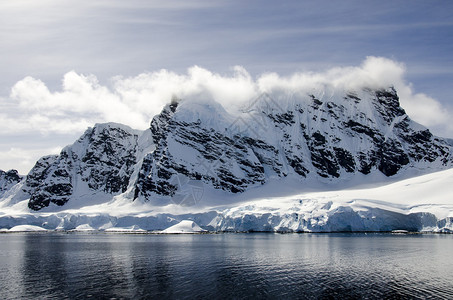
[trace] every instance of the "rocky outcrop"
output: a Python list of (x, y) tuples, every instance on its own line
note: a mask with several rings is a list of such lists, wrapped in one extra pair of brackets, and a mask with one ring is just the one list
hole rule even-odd
[[(249, 142), (256, 142), (239, 136), (231, 137), (212, 128), (205, 128), (201, 120), (187, 121), (179, 121), (172, 118), (178, 106), (174, 104), (165, 108), (162, 113), (151, 121), (151, 129), (156, 146), (156, 150), (145, 157), (136, 185), (135, 198), (139, 196), (146, 198), (156, 194), (172, 197), (178, 188), (177, 183), (173, 183), (171, 179), (179, 174), (195, 180), (199, 180), (210, 184), (214, 187), (235, 193), (242, 192), (251, 185), (263, 183), (265, 179), (264, 169), (259, 159), (250, 148)], [(240, 142), (234, 138), (242, 139)]]
[(87, 193), (100, 192), (112, 194), (118, 194), (126, 191), (133, 168), (136, 163), (136, 152), (138, 133), (124, 125), (110, 123), (108, 124), (98, 124), (93, 128), (88, 129), (81, 138), (72, 145), (63, 149), (59, 155), (47, 156), (40, 159), (35, 165), (27, 176), (23, 190), (30, 195), (29, 208), (36, 210), (46, 207), (51, 203), (61, 206), (68, 202), (71, 197)]
[(23, 177), (19, 175), (17, 170), (12, 170), (6, 171), (0, 170), (0, 197), (6, 192), (11, 189), (11, 187), (15, 185), (21, 181)]

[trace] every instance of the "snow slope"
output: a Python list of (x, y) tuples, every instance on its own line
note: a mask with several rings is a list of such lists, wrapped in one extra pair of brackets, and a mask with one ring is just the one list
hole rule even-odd
[(453, 229), (453, 169), (417, 177), (378, 187), (362, 189), (351, 189), (323, 192), (307, 193), (289, 197), (271, 198), (256, 201), (252, 201), (224, 210), (220, 216), (209, 225), (221, 230), (288, 231), (306, 231), (310, 232), (325, 231), (387, 231), (398, 230), (421, 231), (440, 231), (447, 232)]

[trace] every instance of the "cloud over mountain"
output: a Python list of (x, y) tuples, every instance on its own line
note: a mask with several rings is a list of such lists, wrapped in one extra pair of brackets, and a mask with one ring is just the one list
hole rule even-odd
[(95, 75), (84, 75), (71, 71), (64, 74), (60, 91), (52, 91), (40, 80), (29, 76), (15, 84), (11, 90), (10, 99), (3, 99), (2, 102), (9, 102), (10, 109), (21, 114), (3, 111), (2, 116), (6, 124), (0, 129), (2, 133), (37, 131), (44, 133), (64, 133), (83, 130), (88, 126), (98, 122), (118, 122), (142, 129), (147, 127), (150, 121), (174, 95), (184, 99), (197, 98), (209, 98), (218, 101), (227, 109), (258, 96), (262, 92), (280, 89), (290, 93), (309, 91), (313, 89), (356, 89), (395, 86), (400, 96), (402, 105), (413, 119), (441, 134), (451, 136), (453, 129), (449, 121), (452, 113), (438, 101), (424, 94), (414, 93), (411, 84), (405, 81), (405, 65), (383, 57), (367, 57), (360, 66), (333, 68), (320, 73), (306, 72), (283, 77), (275, 73), (265, 73), (254, 79), (243, 67), (235, 66), (230, 74), (218, 74), (198, 66), (190, 67), (185, 74), (178, 74), (164, 69), (140, 74), (134, 77), (125, 78), (120, 76), (112, 78), (109, 85), (101, 85)]

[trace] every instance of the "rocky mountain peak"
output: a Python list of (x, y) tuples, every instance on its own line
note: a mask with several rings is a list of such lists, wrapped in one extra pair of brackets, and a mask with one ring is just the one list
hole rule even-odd
[(0, 170), (0, 196), (1, 196), (13, 186), (18, 183), (23, 179), (23, 176), (19, 175), (17, 170), (13, 170), (6, 171)]
[(93, 128), (89, 128), (74, 144), (64, 148), (59, 155), (44, 157), (38, 161), (27, 176), (23, 190), (30, 195), (29, 207), (34, 210), (46, 207), (51, 203), (61, 206), (74, 196), (84, 195), (89, 196), (98, 192), (116, 194), (126, 191), (136, 160), (137, 141), (140, 133), (124, 125), (112, 123), (96, 124)]

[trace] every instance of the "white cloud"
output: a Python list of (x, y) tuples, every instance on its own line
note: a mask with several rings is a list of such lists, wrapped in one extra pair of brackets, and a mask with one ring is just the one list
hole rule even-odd
[(50, 132), (64, 133), (76, 130), (83, 130), (87, 127), (97, 122), (117, 121), (138, 127), (143, 127), (147, 122), (140, 111), (124, 101), (120, 95), (99, 84), (95, 76), (91, 75), (87, 76), (77, 74), (73, 71), (64, 75), (61, 92), (50, 92), (42, 81), (28, 77), (15, 84), (11, 92), (11, 98), (17, 105), (17, 109), (22, 112), (17, 121), (9, 120), (10, 127), (2, 129), (9, 132), (20, 131), (39, 131), (43, 133)]
[(398, 82), (402, 82), (405, 70), (403, 65), (394, 61), (385, 58), (377, 57), (368, 57), (359, 67), (338, 67), (330, 69), (324, 72), (314, 73), (310, 72), (302, 73), (296, 73), (287, 77), (280, 77), (278, 74), (272, 73), (262, 75), (258, 80), (258, 84), (261, 90), (281, 89), (286, 90), (298, 90), (302, 91), (320, 88), (359, 89), (363, 87), (376, 88), (385, 88), (394, 85)]
[(14, 147), (7, 150), (0, 151), (0, 165), (2, 170), (7, 170), (14, 169), (18, 170), (20, 174), (27, 174), (31, 168), (40, 157), (44, 155), (59, 154), (62, 148), (63, 147), (43, 148), (26, 149), (24, 148), (14, 148)]
[(411, 84), (406, 81), (404, 76), (406, 71), (404, 64), (386, 58), (370, 56), (366, 58), (360, 66), (356, 67), (343, 67), (333, 68), (321, 73), (296, 73), (287, 77), (281, 77), (275, 73), (264, 74), (257, 81), (260, 90), (267, 91), (278, 89), (289, 91), (306, 91), (312, 89), (327, 89), (331, 88), (350, 89), (359, 89), (364, 87), (375, 88), (385, 88), (391, 86), (395, 87), (400, 98), (401, 105), (412, 119), (431, 129), (436, 134), (449, 137), (453, 137), (453, 123), (450, 121), (453, 117), (453, 112), (436, 100), (422, 93), (415, 93)]
[(15, 105), (14, 110), (22, 112), (12, 119), (7, 112), (0, 115), (6, 125), (0, 129), (0, 134), (30, 131), (39, 131), (43, 133), (63, 133), (83, 130), (89, 126), (99, 122), (120, 122), (136, 128), (143, 129), (147, 128), (152, 117), (161, 111), (162, 107), (169, 102), (173, 94), (184, 99), (188, 99), (204, 94), (224, 104), (242, 102), (251, 98), (256, 94), (256, 85), (246, 70), (241, 67), (234, 67), (232, 74), (223, 76), (209, 71), (200, 67), (194, 66), (188, 70), (187, 74), (178, 74), (165, 70), (141, 74), (135, 77), (128, 78), (116, 77), (112, 79), (112, 87), (101, 86), (94, 75), (81, 75), (72, 71), (65, 74), (62, 83), (61, 91), (51, 92), (42, 81), (28, 76), (15, 84), (11, 90), (10, 99)]

